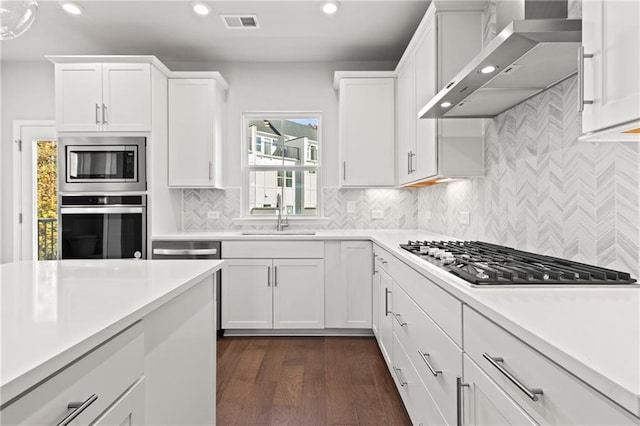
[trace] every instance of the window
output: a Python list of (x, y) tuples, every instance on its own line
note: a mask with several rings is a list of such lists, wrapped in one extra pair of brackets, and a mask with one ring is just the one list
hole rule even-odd
[(319, 216), (318, 193), (320, 163), (319, 159), (320, 133), (320, 114), (281, 114), (277, 113), (255, 114), (245, 114), (243, 119), (246, 145), (244, 197), (245, 216), (270, 215), (277, 215), (276, 200), (278, 193), (282, 198), (282, 209), (284, 214), (295, 216)]

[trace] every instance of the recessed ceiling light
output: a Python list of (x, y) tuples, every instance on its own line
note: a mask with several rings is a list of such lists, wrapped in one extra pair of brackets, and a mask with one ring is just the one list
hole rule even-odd
[(498, 67), (493, 65), (488, 65), (490, 66), (486, 66), (479, 70), (479, 73), (484, 74), (488, 74), (492, 73), (496, 71)]
[(451, 102), (444, 102), (439, 105), (443, 108), (447, 108), (451, 106), (452, 105)]
[(203, 2), (198, 1), (196, 2), (192, 2), (191, 5), (194, 12), (195, 13), (201, 16), (205, 16), (211, 13), (211, 7), (207, 4)]
[(80, 15), (83, 13), (83, 9), (76, 3), (67, 1), (65, 1), (61, 3), (63, 10), (69, 14), (74, 15)]
[(336, 13), (338, 9), (338, 4), (337, 0), (323, 0), (321, 3), (321, 8), (324, 13), (330, 15)]

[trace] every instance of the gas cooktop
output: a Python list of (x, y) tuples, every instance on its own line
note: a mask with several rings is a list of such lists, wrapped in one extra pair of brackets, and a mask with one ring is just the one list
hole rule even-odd
[(430, 262), (475, 285), (624, 285), (637, 282), (627, 273), (562, 259), (519, 250), (507, 247), (479, 241), (408, 241), (407, 245), (400, 243), (400, 247)]

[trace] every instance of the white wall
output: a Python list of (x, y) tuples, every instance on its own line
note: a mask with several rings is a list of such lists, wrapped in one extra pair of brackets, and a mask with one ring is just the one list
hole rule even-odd
[(2, 164), (1, 171), (1, 226), (2, 254), (1, 263), (13, 260), (13, 250), (12, 237), (14, 219), (12, 199), (13, 189), (13, 176), (14, 170), (12, 162), (14, 145), (12, 124), (14, 120), (54, 120), (54, 65), (43, 60), (42, 62), (17, 63), (1, 63), (1, 113), (0, 156)]

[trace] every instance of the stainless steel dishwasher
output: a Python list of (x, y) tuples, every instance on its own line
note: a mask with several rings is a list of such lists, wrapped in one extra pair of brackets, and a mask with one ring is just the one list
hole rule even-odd
[[(181, 241), (159, 240), (152, 242), (152, 259), (221, 259), (221, 241)], [(216, 308), (217, 312), (216, 324), (217, 328), (217, 333), (220, 338), (223, 334), (221, 327), (221, 296), (220, 292), (221, 286), (221, 271), (216, 272), (216, 296), (217, 304)]]

